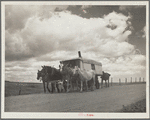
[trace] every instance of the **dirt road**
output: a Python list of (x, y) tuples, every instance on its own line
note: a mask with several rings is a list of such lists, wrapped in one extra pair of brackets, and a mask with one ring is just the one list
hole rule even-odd
[(112, 86), (108, 88), (98, 89), (98, 90), (80, 93), (76, 92), (72, 93), (66, 93), (42, 94), (37, 94), (25, 95), (6, 97), (5, 100), (5, 111), (8, 112), (113, 112), (118, 110), (122, 108), (122, 105), (128, 105), (143, 99), (146, 98), (146, 85), (144, 84), (133, 84), (133, 85), (113, 86)]

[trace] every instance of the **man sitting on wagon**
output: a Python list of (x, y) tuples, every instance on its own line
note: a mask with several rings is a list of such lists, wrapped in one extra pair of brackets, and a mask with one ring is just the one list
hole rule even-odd
[(59, 70), (61, 70), (63, 66), (63, 64), (60, 60)]

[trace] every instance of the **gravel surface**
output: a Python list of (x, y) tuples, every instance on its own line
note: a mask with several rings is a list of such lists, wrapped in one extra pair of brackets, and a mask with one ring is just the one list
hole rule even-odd
[(41, 93), (43, 94), (37, 94), (23, 95), (15, 96), (5, 97), (5, 112), (117, 112), (117, 111), (122, 109), (123, 105), (126, 106), (139, 101), (139, 100), (146, 99), (146, 84), (134, 84), (132, 85), (112, 86), (108, 88), (98, 89), (94, 91), (90, 91), (81, 93), (77, 92), (69, 93), (56, 93), (52, 94), (46, 93), (48, 94)]

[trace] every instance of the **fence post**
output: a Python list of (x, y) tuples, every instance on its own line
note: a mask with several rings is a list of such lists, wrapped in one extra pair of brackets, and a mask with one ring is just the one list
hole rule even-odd
[(141, 82), (141, 76), (139, 79), (139, 82)]
[(19, 95), (21, 95), (21, 84), (20, 82), (19, 89)]
[(119, 85), (121, 85), (121, 79), (119, 77)]
[(125, 82), (127, 85), (127, 78), (125, 78)]
[(131, 78), (131, 84), (132, 82), (132, 76)]
[(111, 78), (111, 85), (112, 87), (113, 78)]

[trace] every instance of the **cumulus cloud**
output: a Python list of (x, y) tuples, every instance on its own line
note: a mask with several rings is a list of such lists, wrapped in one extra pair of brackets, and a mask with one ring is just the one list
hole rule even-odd
[(30, 51), (28, 47), (24, 42), (24, 39), (20, 36), (21, 35), (17, 33), (13, 34), (10, 34), (7, 30), (5, 33), (5, 55), (6, 61), (9, 60), (7, 61), (12, 60), (20, 60), (21, 57), (22, 59), (32, 57), (32, 53), (30, 53)]
[[(97, 51), (104, 55), (118, 56), (117, 55), (129, 54), (134, 48), (135, 47), (125, 41), (131, 33), (131, 31), (126, 29), (128, 25), (126, 22), (127, 21), (129, 17), (127, 17), (121, 14), (117, 14), (116, 12), (113, 12), (103, 18), (94, 18), (88, 19), (80, 17), (76, 15), (73, 15), (69, 12), (55, 12), (51, 15), (50, 19), (45, 19), (41, 21), (39, 17), (36, 16), (29, 18), (24, 27), (21, 31), (16, 32), (12, 34), (11, 35), (10, 39), (6, 38), (6, 60), (10, 60), (8, 58), (9, 55), (11, 57), (15, 55), (16, 58), (20, 59), (24, 58), (21, 56), (21, 54), (28, 58), (29, 57), (37, 57), (37, 56), (58, 51), (76, 51), (79, 49), (84, 52), (88, 50)], [(107, 27), (109, 25), (110, 27), (115, 24), (116, 28), (112, 30), (111, 28)], [(13, 46), (22, 46), (19, 48), (15, 47), (15, 51)], [(6, 34), (11, 34), (7, 31), (6, 29)], [(120, 47), (124, 46), (122, 49)], [(12, 41), (11, 38), (12, 38), (14, 39)], [(110, 49), (105, 49), (105, 48), (109, 48)]]
[[(88, 58), (101, 62), (102, 64), (103, 71), (108, 72), (110, 73), (112, 78), (114, 78), (113, 81), (118, 81), (119, 76), (121, 78), (140, 77), (144, 77), (145, 75), (145, 73), (143, 75), (143, 71), (145, 72), (145, 61), (146, 59), (144, 55), (140, 55), (138, 54), (134, 55), (130, 55), (115, 57), (105, 58), (107, 57), (102, 57), (93, 53), (93, 52), (87, 52), (82, 53), (82, 55), (84, 58)], [(67, 52), (60, 52), (60, 56), (59, 53), (54, 54), (53, 56), (55, 60), (53, 61), (48, 61), (50, 60), (44, 61), (40, 60), (30, 59), (26, 61), (18, 61), (6, 62), (6, 66), (5, 70), (6, 80), (10, 80), (11, 79), (14, 81), (22, 81), (26, 82), (30, 80), (32, 82), (39, 82), (36, 80), (37, 74), (37, 70), (41, 70), (43, 65), (53, 66), (58, 69), (59, 61), (61, 60), (56, 60), (56, 58), (61, 59), (58, 57), (62, 56), (65, 59), (69, 59), (77, 57), (78, 56), (74, 54), (74, 56), (69, 58), (68, 54), (65, 56)], [(14, 77), (13, 79), (11, 78)], [(47, 56), (46, 58), (48, 58)]]
[[(131, 74), (137, 74), (145, 69), (143, 62), (145, 62), (145, 57), (142, 55), (135, 55), (135, 46), (127, 42), (128, 36), (133, 32), (128, 28), (132, 27), (130, 20), (131, 16), (126, 16), (120, 13), (113, 12), (107, 15), (102, 18), (92, 18), (88, 19), (72, 14), (68, 11), (55, 12), (56, 6), (51, 7), (47, 6), (38, 7), (36, 6), (27, 6), (29, 8), (23, 7), (23, 9), (19, 8), (20, 10), (14, 8), (8, 7), (6, 11), (7, 12), (6, 17), (5, 45), (5, 55), (7, 63), (6, 66), (7, 75), (14, 74), (12, 71), (20, 70), (20, 74), (25, 75), (25, 71), (32, 71), (31, 73), (27, 72), (29, 76), (35, 78), (37, 70), (41, 68), (40, 65), (48, 65), (58, 67), (59, 62), (60, 60), (69, 59), (76, 57), (78, 58), (77, 51), (81, 51), (84, 58), (93, 59), (97, 61), (102, 62), (104, 70), (112, 73), (112, 75)], [(17, 27), (17, 22), (14, 20), (20, 20)], [(12, 16), (12, 21), (7, 19)], [(14, 62), (13, 66), (11, 67), (10, 63)], [(60, 9), (64, 9), (67, 7), (60, 7)], [(20, 61), (20, 63), (16, 62), (16, 60)], [(25, 12), (22, 17), (22, 12)], [(15, 19), (15, 14), (18, 16)], [(31, 11), (28, 15), (27, 13), (31, 10)], [(23, 61), (20, 60), (27, 60)]]
[(144, 77), (145, 75), (142, 71), (146, 72), (144, 71), (146, 70), (145, 66), (145, 62), (146, 60), (145, 56), (141, 55), (129, 55), (127, 56), (123, 56), (116, 58), (114, 58), (114, 60), (106, 58), (104, 59), (102, 59), (103, 65), (103, 70), (106, 71), (110, 72), (113, 78), (118, 77), (126, 78), (127, 77), (142, 77), (140, 76)]
[(68, 9), (67, 8), (68, 6), (63, 5), (65, 6), (60, 5), (58, 6), (52, 5), (54, 6), (42, 5), (37, 6), (33, 5), (6, 5), (5, 8), (5, 22), (6, 22), (5, 26), (6, 30), (9, 30), (9, 32), (14, 32), (18, 30), (21, 30), (25, 25), (28, 19), (32, 16), (36, 16), (40, 17), (41, 21), (43, 19), (50, 18), (52, 12), (54, 12), (56, 8), (62, 10)]
[(59, 68), (59, 61), (38, 61), (34, 59), (29, 59), (26, 61), (10, 61), (5, 63), (5, 80), (9, 81), (18, 82), (40, 82), (35, 78), (37, 78), (37, 74), (38, 70), (41, 70), (43, 65), (52, 66), (56, 68)]

